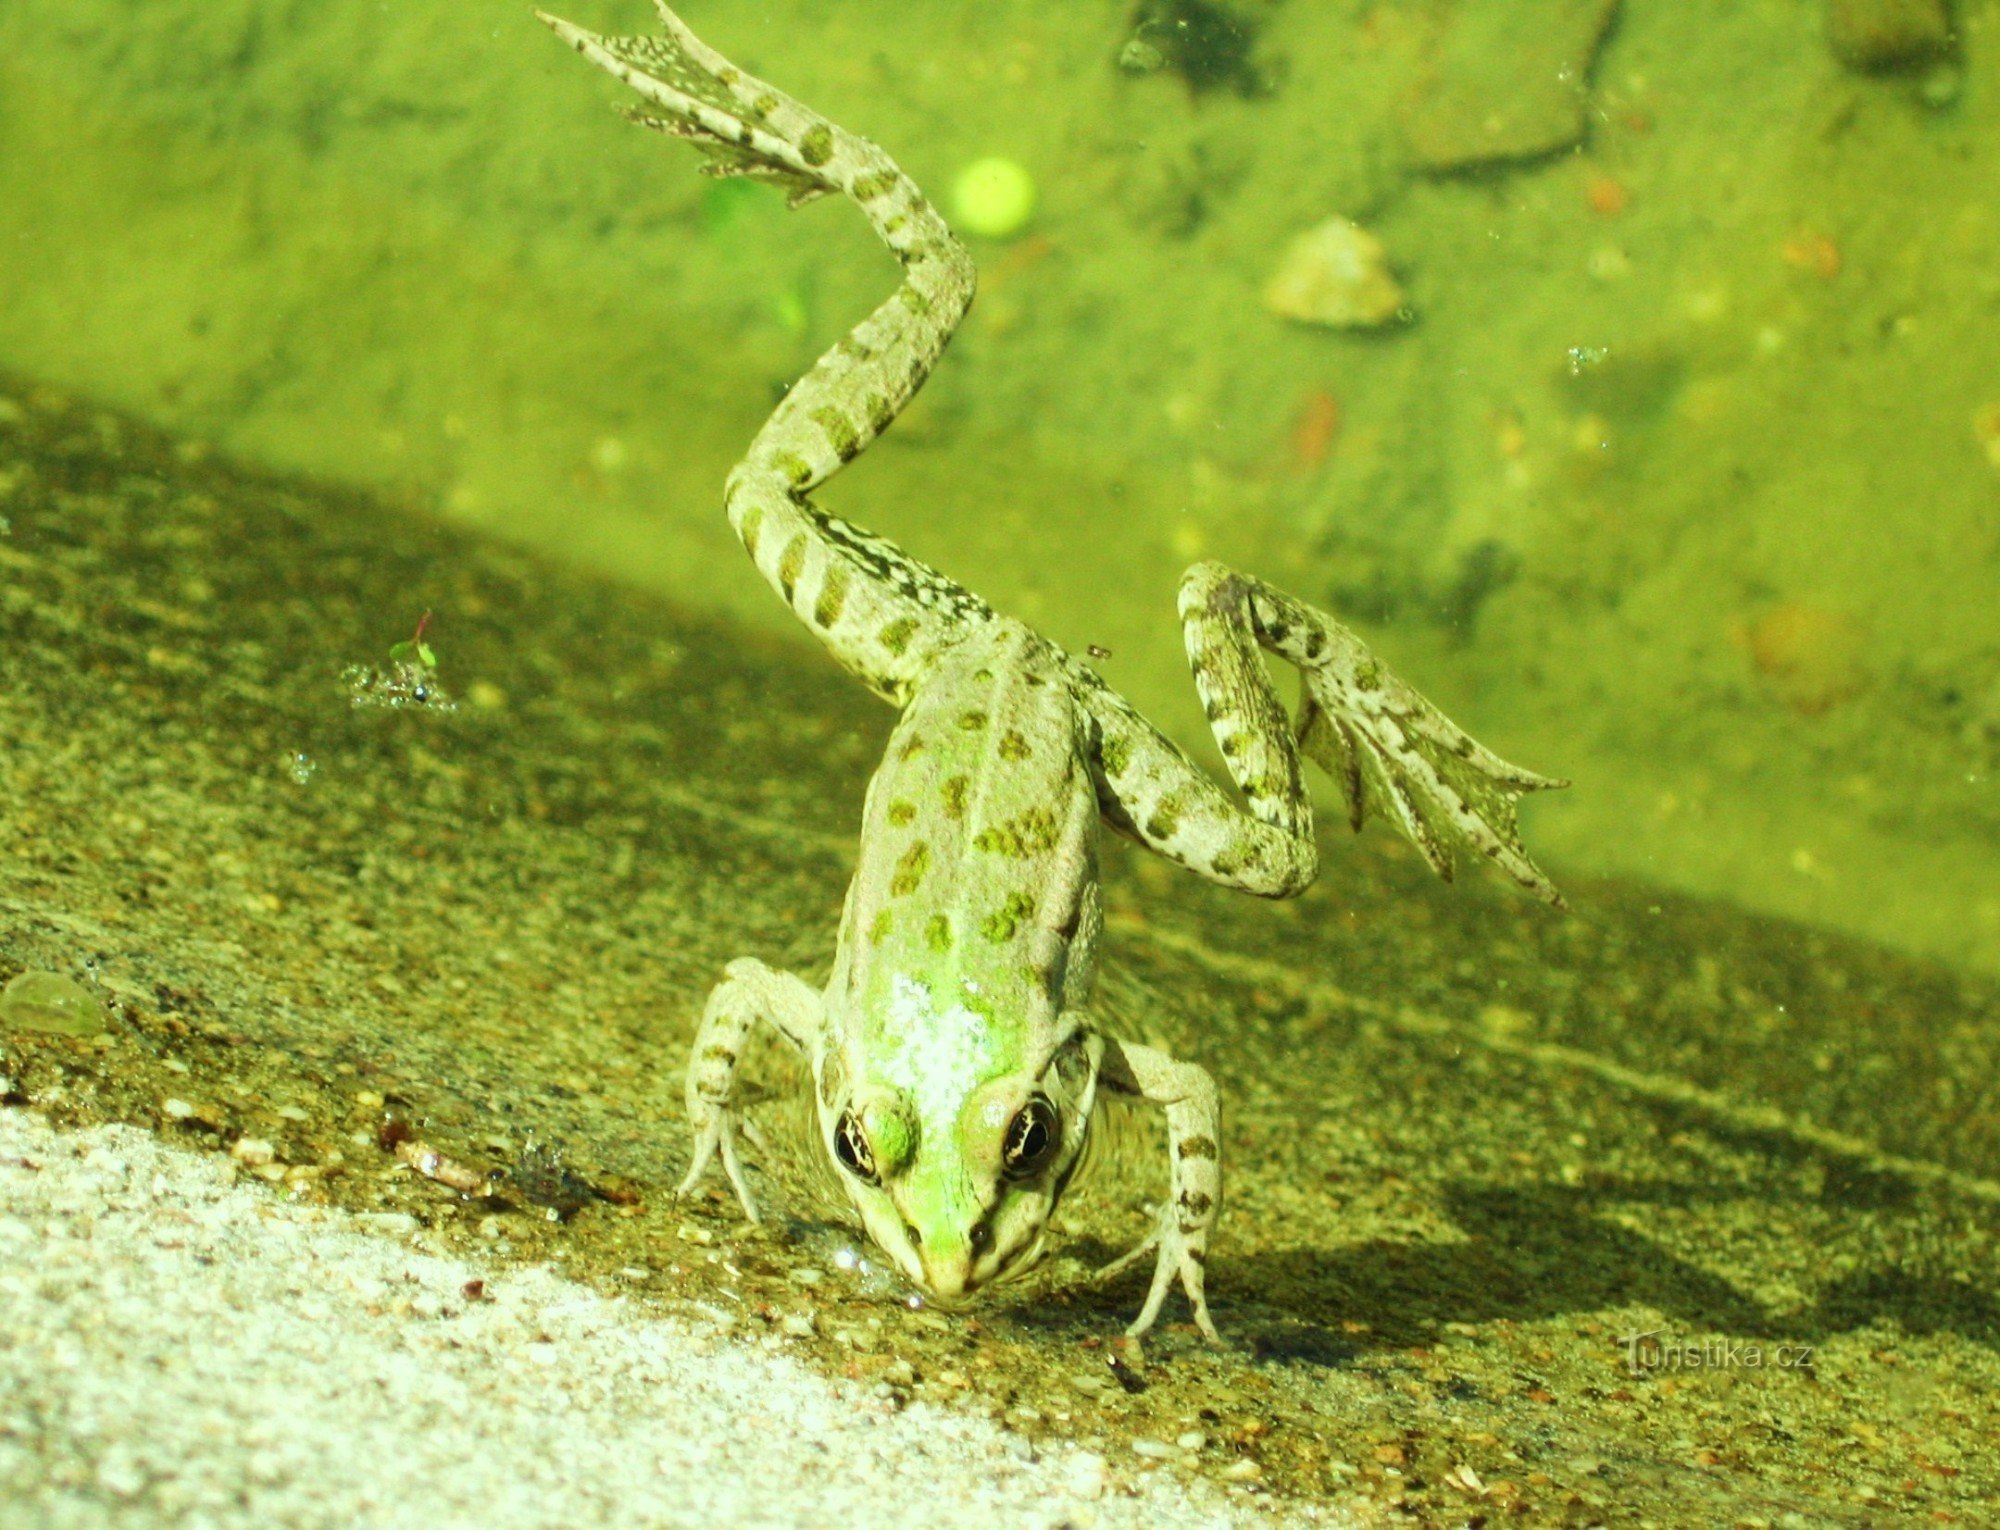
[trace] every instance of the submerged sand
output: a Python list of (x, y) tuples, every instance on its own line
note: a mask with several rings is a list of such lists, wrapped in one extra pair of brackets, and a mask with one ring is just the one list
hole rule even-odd
[[(1175, 1303), (1142, 1347), (1118, 1342), (1143, 1282), (1089, 1283), (1087, 1271), (1137, 1238), (1164, 1176), (1157, 1118), (1110, 1118), (1110, 1151), (1065, 1200), (1047, 1267), (962, 1315), (930, 1311), (877, 1269), (811, 1168), (783, 1060), (751, 1060), (771, 1149), (752, 1172), (769, 1224), (750, 1229), (720, 1191), (674, 1200), (687, 1155), (679, 1083), (701, 996), (733, 956), (825, 972), (863, 786), (891, 719), (824, 662), (345, 491), (258, 474), (44, 389), (0, 383), (0, 448), (11, 527), (0, 552), (0, 986), (27, 970), (58, 974), (95, 996), (99, 1035), (1, 1034), (10, 1133), (137, 1126), (162, 1136), (41, 1137), (9, 1158), (8, 1308), (0, 1520), (72, 1498), (82, 1516), (198, 1520), (211, 1493), (311, 1525), (314, 1473), (338, 1506), (526, 1502), (595, 1514), (671, 1500), (657, 1462), (694, 1472), (715, 1513), (782, 1514), (773, 1449), (798, 1445), (794, 1485), (846, 1519), (1064, 1488), (1080, 1452), (1104, 1459), (1102, 1512), (1203, 1510), (1523, 1524), (1987, 1522), (2000, 1502), (2000, 1062), (1992, 985), (1846, 939), (1553, 866), (1578, 911), (1563, 918), (1474, 873), (1447, 887), (1386, 834), (1330, 838), (1322, 885), (1290, 905), (1234, 897), (1113, 846), (1106, 858), (1105, 1022), (1212, 1068), (1225, 1100), (1226, 1199), (1208, 1282), (1225, 1349), (1203, 1345)], [(354, 705), (352, 667), (380, 670), (423, 611), (455, 711)], [(672, 1427), (682, 1401), (727, 1415), (711, 1448)], [(897, 1491), (870, 1502), (878, 1459)]]

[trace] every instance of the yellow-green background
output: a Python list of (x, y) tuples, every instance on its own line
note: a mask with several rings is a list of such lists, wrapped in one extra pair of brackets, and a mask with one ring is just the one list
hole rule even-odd
[[(1837, 62), (1811, 0), (1628, 0), (1592, 72), (1586, 145), (1527, 167), (1444, 181), (1411, 171), (1404, 124), (1457, 14), (1448, 0), (1256, 5), (1273, 92), (1252, 100), (1112, 67), (1132, 16), (1124, 0), (845, 5), (711, 0), (687, 16), (731, 56), (889, 148), (934, 192), (980, 154), (1020, 159), (1042, 192), (1031, 239), (978, 249), (990, 277), (975, 315), (921, 404), (826, 497), (1065, 641), (1109, 646), (1108, 677), (1188, 739), (1201, 730), (1171, 617), (1174, 575), (1194, 555), (1233, 558), (1353, 617), (1410, 678), (1506, 755), (1578, 783), (1531, 813), (1529, 838), (1561, 874), (1627, 873), (1852, 930), (1988, 971), (2000, 965), (2000, 476), (1974, 421), (2000, 398), (2000, 5), (1963, 0), (1957, 63), (1925, 76), (1863, 77)], [(718, 510), (720, 480), (783, 383), (888, 288), (893, 270), (848, 208), (717, 197), (682, 150), (620, 124), (604, 107), (616, 94), (511, 3), (13, 0), (0, 10), (0, 364), (133, 409), (233, 453), (359, 482), (768, 627), (787, 620), (730, 542)], [(1258, 290), (1291, 235), (1333, 213), (1359, 217), (1387, 241), (1417, 316), (1406, 329), (1363, 337), (1289, 327), (1263, 310)], [(1298, 460), (1291, 424), (1317, 391), (1337, 397), (1343, 423), (1323, 464)], [(1753, 661), (1775, 611), (1806, 635), (1807, 690)], [(631, 31), (650, 22), (641, 0), (573, 0), (577, 21)], [(1592, 207), (1601, 180), (1630, 196), (1622, 213)]]

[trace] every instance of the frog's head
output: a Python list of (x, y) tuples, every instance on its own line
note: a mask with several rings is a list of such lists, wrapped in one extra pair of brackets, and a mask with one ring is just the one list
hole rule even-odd
[(991, 1283), (1030, 1269), (1042, 1252), (1048, 1219), (1083, 1156), (1096, 1080), (1095, 1047), (1081, 1031), (1073, 1032), (1042, 1067), (959, 1081), (937, 1075), (905, 1084), (874, 1080), (821, 1099), (821, 1127), (828, 1152), (872, 1239), (906, 1275), (943, 1304), (953, 1304)]

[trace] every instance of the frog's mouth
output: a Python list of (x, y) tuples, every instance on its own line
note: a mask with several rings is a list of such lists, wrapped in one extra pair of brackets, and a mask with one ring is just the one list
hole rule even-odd
[(1036, 1234), (1035, 1239), (1004, 1267), (996, 1272), (990, 1283), (994, 1285), (1004, 1285), (1022, 1278), (1034, 1269), (1045, 1255), (1047, 1248), (1046, 1229)]
[(1023, 1277), (1038, 1264), (1046, 1251), (1046, 1234), (1045, 1229), (1007, 1263), (982, 1276), (975, 1267), (934, 1271), (918, 1256), (923, 1275), (917, 1282), (931, 1305), (943, 1310), (955, 1311), (970, 1305), (989, 1288), (1004, 1285)]

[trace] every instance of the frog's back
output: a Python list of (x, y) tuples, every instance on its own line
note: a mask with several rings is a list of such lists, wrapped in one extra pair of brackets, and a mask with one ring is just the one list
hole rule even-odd
[(1081, 716), (1050, 645), (1019, 623), (999, 619), (981, 626), (943, 654), (903, 714), (867, 796), (861, 856), (844, 915), (839, 967), (830, 994), (850, 1019), (893, 1048), (913, 1006), (934, 1017), (960, 1010), (986, 1035), (992, 1067), (1018, 1066), (1049, 1045), (1056, 1013), (1084, 997), (1097, 918), (1095, 852), (1098, 809), (1083, 741)]

